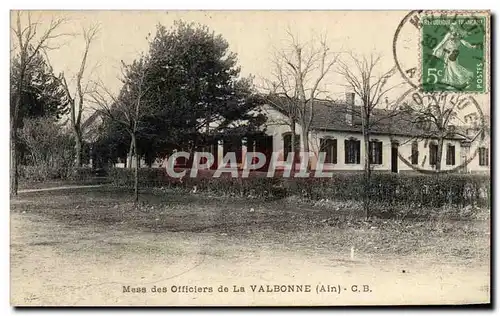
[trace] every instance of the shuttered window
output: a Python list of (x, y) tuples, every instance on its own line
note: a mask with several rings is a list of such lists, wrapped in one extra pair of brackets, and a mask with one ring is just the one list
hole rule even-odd
[(320, 139), (320, 152), (324, 152), (325, 154), (325, 161), (323, 162), (327, 163), (336, 164), (337, 162), (337, 140), (335, 139)]
[(345, 163), (348, 164), (360, 164), (360, 141), (354, 139), (344, 140), (345, 152)]

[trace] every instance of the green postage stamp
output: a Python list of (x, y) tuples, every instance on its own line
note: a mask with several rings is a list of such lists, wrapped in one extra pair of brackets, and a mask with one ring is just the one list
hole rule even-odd
[(426, 15), (422, 16), (421, 38), (422, 86), (424, 92), (436, 92), (441, 91), (475, 93), (486, 93), (487, 87), (488, 47), (488, 24), (487, 16), (471, 13), (466, 15), (437, 13), (432, 15)]

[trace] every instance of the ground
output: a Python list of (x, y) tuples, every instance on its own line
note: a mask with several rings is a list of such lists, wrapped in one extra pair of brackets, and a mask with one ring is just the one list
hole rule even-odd
[[(443, 220), (430, 222), (383, 220), (366, 221), (345, 216), (348, 210), (329, 210), (285, 200), (263, 201), (240, 198), (219, 198), (202, 194), (190, 194), (168, 191), (141, 193), (141, 204), (138, 208), (129, 202), (132, 198), (129, 191), (102, 186), (97, 187), (22, 193), (11, 201), (11, 305), (306, 305), (385, 304), (448, 304), (489, 302), (490, 258), (490, 220), (449, 221)], [(284, 285), (311, 285), (311, 293), (253, 292), (252, 285)], [(184, 286), (211, 287), (213, 292), (197, 293), (172, 292)], [(320, 285), (328, 285), (341, 293), (327, 292), (317, 293)], [(152, 293), (153, 286), (167, 289), (167, 293)], [(147, 293), (132, 293), (135, 289), (143, 287)], [(221, 285), (228, 288), (228, 292), (218, 292)]]

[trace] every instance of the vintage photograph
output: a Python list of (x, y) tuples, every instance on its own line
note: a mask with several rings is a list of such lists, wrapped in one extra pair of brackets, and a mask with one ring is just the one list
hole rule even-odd
[(14, 11), (10, 11), (10, 305), (17, 306), (367, 306), (491, 304), (491, 89), (490, 84), (491, 12), (475, 10), (352, 11), (103, 11)]

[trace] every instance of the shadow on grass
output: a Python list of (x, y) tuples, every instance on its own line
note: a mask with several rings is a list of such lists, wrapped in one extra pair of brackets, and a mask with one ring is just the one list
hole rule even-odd
[[(225, 241), (224, 248), (235, 244), (256, 247), (266, 244), (279, 249), (284, 246), (292, 252), (299, 248), (303, 251), (346, 252), (352, 247), (365, 253), (408, 255), (435, 253), (439, 258), (460, 257), (468, 260), (472, 257), (482, 258), (488, 255), (489, 234), (487, 221), (475, 222), (389, 220), (379, 219), (364, 220), (348, 210), (309, 208), (301, 204), (288, 201), (264, 201), (233, 197), (224, 198), (202, 194), (189, 194), (172, 191), (141, 192), (139, 205), (134, 205), (132, 191), (124, 188), (100, 187), (71, 190), (24, 193), (11, 204), (11, 212), (24, 214), (34, 219), (41, 218), (62, 223), (63, 229), (53, 232), (62, 236), (68, 245), (73, 245), (74, 238), (79, 241), (92, 240), (106, 244), (110, 247), (135, 247), (134, 242), (143, 231), (156, 234), (169, 233), (187, 233), (175, 236), (183, 240), (191, 238), (197, 243), (200, 239)], [(35, 241), (32, 246), (51, 246), (40, 241)], [(467, 249), (471, 249), (479, 254), (470, 255)], [(102, 237), (97, 232), (105, 232)], [(173, 235), (165, 235), (167, 240)], [(73, 234), (77, 230), (82, 233)], [(156, 244), (154, 240), (148, 244)]]
[(266, 228), (280, 230), (292, 230), (298, 227), (314, 222), (324, 211), (304, 210), (295, 206), (286, 205), (278, 201), (249, 200), (241, 198), (227, 198), (209, 197), (205, 195), (170, 192), (150, 192), (141, 193), (139, 205), (135, 205), (132, 201), (132, 195), (131, 190), (107, 187), (56, 191), (34, 192), (21, 195), (22, 203), (11, 203), (12, 211), (45, 215), (70, 225), (75, 224), (84, 224), (104, 226), (124, 226), (144, 229), (154, 232), (166, 231), (199, 233), (204, 232), (235, 232)]

